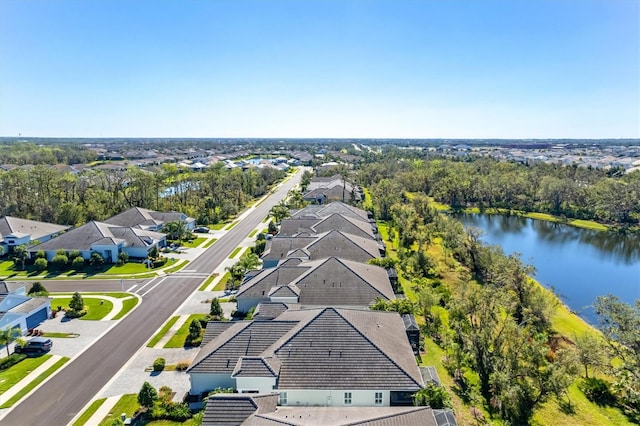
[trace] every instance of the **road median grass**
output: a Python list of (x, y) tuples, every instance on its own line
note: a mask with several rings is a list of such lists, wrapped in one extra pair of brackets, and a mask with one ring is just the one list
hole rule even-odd
[(173, 317), (169, 319), (156, 335), (151, 339), (147, 345), (147, 347), (154, 347), (162, 338), (175, 323), (179, 318), (179, 316), (173, 316)]
[(7, 408), (12, 406), (21, 399), (28, 393), (56, 371), (70, 359), (66, 357), (63, 357), (34, 380), (28, 384), (17, 393), (4, 404), (0, 408)]
[(236, 247), (229, 256), (228, 258), (231, 259), (235, 257), (242, 249), (242, 247)]
[(71, 426), (83, 426), (106, 400), (108, 398), (102, 398), (92, 402), (88, 408), (82, 414)]
[(198, 290), (201, 291), (205, 291), (207, 287), (211, 284), (211, 282), (217, 278), (218, 274), (213, 274), (207, 278), (199, 288)]
[(180, 327), (176, 333), (164, 346), (164, 348), (180, 348), (184, 347), (186, 339), (189, 333), (189, 327), (192, 321), (200, 319), (206, 317), (206, 314), (191, 314), (187, 319), (184, 324)]

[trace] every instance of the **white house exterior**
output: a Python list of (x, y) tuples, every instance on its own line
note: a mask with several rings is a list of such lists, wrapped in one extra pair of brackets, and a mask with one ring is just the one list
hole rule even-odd
[(0, 329), (19, 327), (23, 334), (29, 329), (37, 327), (42, 322), (51, 316), (50, 303), (52, 299), (47, 297), (30, 297), (26, 295), (24, 287), (22, 287), (10, 292), (4, 282), (0, 282)]
[(13, 247), (21, 245), (29, 245), (35, 242), (45, 242), (71, 228), (65, 225), (60, 225), (7, 216), (0, 218), (0, 245), (4, 250), (5, 253), (10, 252)]

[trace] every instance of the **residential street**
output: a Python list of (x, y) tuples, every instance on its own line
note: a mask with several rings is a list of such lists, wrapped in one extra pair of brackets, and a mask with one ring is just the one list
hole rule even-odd
[[(138, 307), (84, 352), (71, 361), (60, 371), (21, 403), (7, 413), (0, 423), (10, 425), (66, 425), (140, 349), (165, 321), (198, 287), (204, 279), (198, 275), (211, 273), (233, 250), (267, 215), (272, 206), (284, 198), (289, 190), (300, 181), (303, 169), (299, 169), (297, 174), (278, 188), (276, 192), (241, 218), (238, 223), (204, 253), (188, 265), (188, 272), (179, 272), (150, 280), (126, 280), (124, 284), (125, 290), (133, 285), (146, 286), (144, 292), (138, 292), (142, 297), (142, 302)], [(120, 280), (86, 280), (74, 283), (57, 281), (46, 282), (49, 291), (69, 291), (77, 289), (79, 284), (84, 291), (120, 291), (121, 285)]]

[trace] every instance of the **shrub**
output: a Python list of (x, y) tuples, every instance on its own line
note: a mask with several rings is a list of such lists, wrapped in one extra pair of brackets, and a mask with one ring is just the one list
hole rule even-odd
[(72, 297), (70, 303), (69, 301), (69, 306), (72, 311), (82, 311), (84, 307), (84, 302), (82, 296), (77, 292), (75, 292)]
[(445, 388), (436, 384), (431, 382), (424, 388), (414, 394), (415, 405), (422, 406), (428, 406), (434, 409), (452, 408), (451, 398)]
[(58, 269), (62, 269), (63, 268), (67, 265), (69, 260), (67, 256), (62, 254), (56, 254), (52, 260), (51, 262), (54, 267)]
[(103, 264), (104, 264), (104, 259), (99, 253), (95, 252), (93, 252), (90, 257), (89, 262), (90, 266), (99, 266)]
[(75, 257), (72, 262), (72, 267), (75, 269), (80, 269), (84, 267), (85, 265), (85, 261), (83, 257), (81, 256), (77, 256), (79, 257)]
[(129, 260), (129, 256), (128, 254), (124, 252), (120, 252), (118, 256), (118, 260), (117, 264), (120, 265), (122, 265), (128, 262)]
[[(208, 322), (210, 319), (209, 317), (207, 316), (208, 317), (199, 318), (198, 320), (202, 329), (205, 329), (207, 326)], [(213, 320), (215, 319), (211, 318)]]
[(156, 359), (153, 364), (153, 371), (158, 372), (163, 371), (166, 363), (165, 359), (161, 357), (160, 357)]
[(45, 287), (39, 282), (37, 281), (32, 284), (32, 285), (28, 292), (28, 295), (33, 296), (46, 296), (49, 294)]
[(210, 315), (212, 319), (219, 319), (223, 314), (223, 310), (219, 302), (218, 298), (213, 298), (210, 305)]
[(46, 259), (46, 254), (44, 250), (38, 250), (36, 254), (36, 259)]
[(165, 265), (168, 258), (162, 257), (153, 260), (152, 265), (153, 268), (157, 268)]
[(72, 310), (67, 310), (65, 313), (65, 317), (70, 318), (79, 318), (87, 314), (87, 311), (85, 310), (76, 311)]
[(615, 398), (612, 393), (608, 382), (602, 379), (592, 377), (590, 378), (585, 378), (579, 385), (580, 389), (590, 401), (600, 405), (611, 405), (615, 402)]
[(47, 262), (46, 258), (37, 258), (36, 260), (35, 258), (34, 265), (35, 269), (40, 272), (46, 270), (48, 265), (48, 260)]
[(81, 257), (81, 255), (80, 251), (76, 250), (73, 250), (69, 252), (68, 257), (70, 261), (72, 261), (77, 258), (80, 257)]
[(181, 361), (176, 364), (176, 370), (179, 371), (186, 371), (188, 368), (190, 364), (190, 362), (188, 361)]
[(0, 371), (1, 371), (5, 370), (18, 363), (25, 359), (27, 356), (26, 354), (22, 354), (14, 353), (9, 356), (0, 360)]
[(183, 422), (191, 418), (192, 416), (187, 403), (179, 403), (158, 401), (154, 404), (150, 414), (151, 420), (170, 420), (178, 422)]

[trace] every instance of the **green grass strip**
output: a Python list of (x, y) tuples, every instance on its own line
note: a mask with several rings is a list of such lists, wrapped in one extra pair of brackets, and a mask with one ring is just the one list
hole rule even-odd
[(189, 333), (189, 327), (192, 321), (195, 319), (205, 318), (206, 314), (191, 314), (187, 319), (184, 324), (180, 327), (176, 333), (164, 346), (164, 348), (180, 348), (184, 347), (185, 341)]
[(173, 317), (169, 319), (169, 320), (151, 340), (147, 345), (147, 347), (154, 347), (160, 340), (168, 331), (179, 318), (179, 316), (173, 316)]
[(82, 414), (71, 426), (83, 426), (91, 417), (106, 400), (108, 398), (102, 398), (92, 402), (91, 404)]
[(179, 270), (185, 267), (188, 263), (188, 261), (183, 260), (179, 260), (172, 266), (163, 271), (167, 274), (178, 271)]
[(258, 231), (258, 229), (254, 229), (249, 235), (250, 238), (255, 236)]
[(216, 238), (210, 238), (208, 242), (203, 245), (203, 248), (207, 248), (214, 244), (217, 240)]
[(228, 258), (231, 259), (235, 257), (242, 249), (242, 247), (236, 247), (229, 256)]
[(139, 405), (136, 394), (124, 394), (118, 401), (111, 410), (109, 414), (99, 423), (99, 426), (110, 426), (116, 418), (120, 418), (121, 413), (125, 413), (127, 417), (132, 417), (135, 412), (139, 409)]
[(132, 298), (124, 300), (123, 303), (123, 307), (121, 311), (112, 319), (116, 320), (120, 319), (123, 317), (129, 312), (136, 307), (140, 299), (136, 297), (132, 297)]
[(79, 336), (79, 334), (77, 333), (70, 333), (50, 332), (45, 332), (42, 337), (57, 338), (75, 338)]
[(227, 231), (232, 229), (233, 227), (237, 225), (238, 221), (235, 221), (233, 222), (224, 229), (227, 230)]
[(211, 283), (218, 275), (219, 274), (214, 274), (210, 276), (209, 276), (200, 287), (199, 290), (200, 291), (205, 291), (206, 289)]
[(51, 367), (41, 374), (21, 390), (4, 404), (0, 408), (7, 408), (12, 406), (33, 389), (56, 371), (70, 359), (68, 358), (64, 357), (59, 360)]
[(227, 282), (231, 278), (231, 274), (227, 271), (213, 289), (213, 291), (221, 291), (225, 290)]
[(34, 370), (51, 357), (51, 355), (45, 355), (37, 358), (27, 358), (0, 373), (0, 394), (5, 392), (21, 380), (25, 378), (30, 372)]
[(212, 230), (221, 230), (228, 224), (224, 222), (223, 223), (219, 223), (210, 225), (208, 225), (208, 228)]

